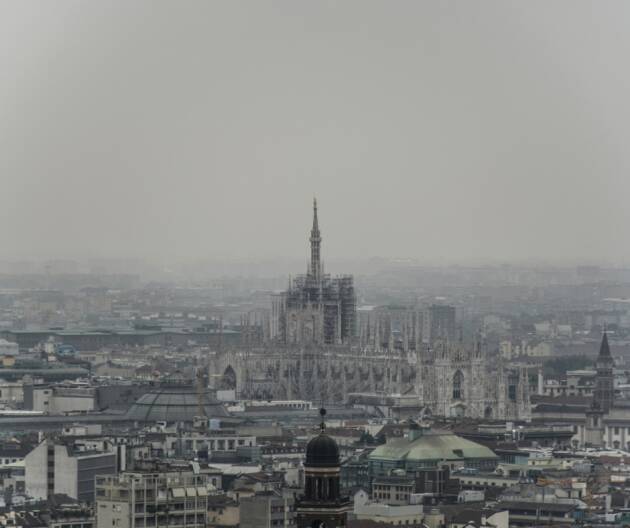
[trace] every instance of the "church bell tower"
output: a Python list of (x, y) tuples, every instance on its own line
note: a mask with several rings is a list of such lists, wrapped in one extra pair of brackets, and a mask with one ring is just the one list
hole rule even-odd
[(612, 358), (606, 332), (604, 332), (598, 357), (596, 363), (596, 371), (597, 371), (593, 402), (595, 407), (604, 413), (608, 413), (613, 405), (614, 395), (613, 370), (614, 366), (614, 359)]
[(340, 489), (340, 463), (338, 447), (334, 439), (326, 434), (325, 429), (324, 417), (326, 413), (325, 409), (320, 409), (322, 420), (320, 427), (320, 433), (309, 441), (306, 451), (305, 472), (305, 486), (304, 493), (297, 501), (297, 528), (345, 528), (347, 524), (347, 515), (351, 507), (351, 503), (347, 497), (342, 497)]

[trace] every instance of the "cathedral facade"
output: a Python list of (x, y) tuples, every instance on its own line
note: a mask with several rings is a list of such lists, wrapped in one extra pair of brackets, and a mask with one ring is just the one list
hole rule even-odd
[(416, 395), (418, 407), (426, 414), (453, 417), (523, 420), (529, 418), (529, 384), (525, 370), (505, 364), (498, 355), (490, 353), (480, 337), (473, 343), (466, 343), (461, 336), (455, 336), (455, 308), (433, 305), (420, 308), (380, 308), (357, 311), (354, 285), (352, 276), (332, 277), (324, 273), (321, 257), (321, 236), (318, 223), (317, 205), (314, 201), (312, 227), (310, 237), (310, 262), (306, 273), (291, 281), (287, 290), (273, 297), (269, 338), (255, 346), (224, 348), (211, 358), (210, 374), (226, 381), (223, 388), (233, 388), (242, 398), (295, 399), (341, 403), (349, 401), (349, 395)]
[(491, 419), (526, 420), (530, 418), (529, 382), (526, 368), (509, 366), (495, 360), (480, 340), (471, 346), (461, 343), (449, 343), (445, 341), (438, 341), (420, 357), (420, 379), (418, 390), (422, 403), (436, 415), (448, 417), (469, 417)]
[(417, 406), (423, 414), (450, 417), (463, 417), (508, 420), (528, 420), (530, 416), (530, 393), (526, 369), (505, 364), (485, 351), (462, 343), (454, 344), (436, 342), (433, 348), (416, 351), (370, 354), (353, 346), (281, 345), (269, 343), (256, 348), (222, 350), (211, 355), (209, 368), (212, 377), (226, 380), (225, 389), (234, 389), (242, 399), (266, 399), (322, 401), (338, 404), (361, 398), (386, 400), (388, 396), (416, 397)]

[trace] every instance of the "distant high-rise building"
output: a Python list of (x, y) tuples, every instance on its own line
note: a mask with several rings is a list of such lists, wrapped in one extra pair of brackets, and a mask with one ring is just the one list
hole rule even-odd
[(287, 290), (275, 296), (272, 309), (273, 313), (272, 337), (286, 344), (304, 344), (335, 345), (349, 342), (355, 336), (356, 302), (353, 278), (351, 275), (332, 277), (324, 272), (321, 256), (321, 236), (318, 223), (317, 202), (313, 203), (313, 223), (310, 236), (311, 255), (306, 275), (300, 275), (291, 281)]
[(427, 343), (431, 343), (436, 340), (452, 339), (456, 339), (456, 314), (454, 306), (433, 304), (426, 309), (423, 318), (423, 338)]

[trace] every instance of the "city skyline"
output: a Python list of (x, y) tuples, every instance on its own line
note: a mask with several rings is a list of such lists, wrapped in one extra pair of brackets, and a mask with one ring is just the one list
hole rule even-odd
[(331, 1), (109, 0), (3, 1), (0, 10), (0, 528), (389, 528), (630, 527), (630, 250), (624, 230), (630, 223), (630, 151), (629, 3), (621, 0), (532, 2), (517, 0)]

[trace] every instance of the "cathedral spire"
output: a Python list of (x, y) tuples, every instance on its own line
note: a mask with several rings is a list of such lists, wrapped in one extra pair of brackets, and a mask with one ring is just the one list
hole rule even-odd
[(610, 351), (606, 329), (603, 334), (602, 341), (600, 347), (599, 353), (599, 357), (610, 357)]
[(319, 234), (318, 218), (317, 213), (317, 201), (315, 197), (313, 199), (313, 219), (312, 234), (317, 233), (318, 236)]
[(316, 280), (320, 280), (321, 276), (321, 262), (320, 255), (321, 237), (318, 224), (317, 205), (316, 197), (313, 201), (313, 223), (310, 237), (311, 251), (310, 275)]

